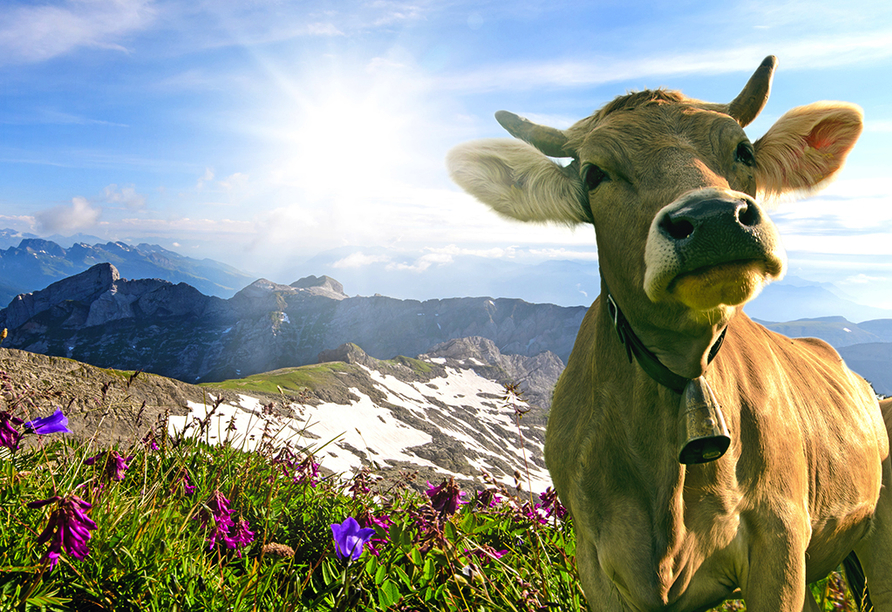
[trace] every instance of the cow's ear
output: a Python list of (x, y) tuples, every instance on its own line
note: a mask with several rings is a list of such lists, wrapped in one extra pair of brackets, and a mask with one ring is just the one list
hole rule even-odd
[(822, 188), (842, 167), (846, 157), (853, 147), (862, 130), (864, 115), (858, 106), (842, 102), (819, 102), (809, 105), (795, 108), (784, 115), (755, 143), (757, 184), (762, 193), (769, 196), (793, 192), (813, 191)]
[(500, 139), (487, 139), (468, 142), (453, 148), (447, 156), (447, 165), (452, 179), (466, 191), (501, 215), (522, 221), (543, 222), (549, 221), (571, 225), (591, 222), (583, 187), (575, 163), (565, 169), (534, 147), (520, 140)]

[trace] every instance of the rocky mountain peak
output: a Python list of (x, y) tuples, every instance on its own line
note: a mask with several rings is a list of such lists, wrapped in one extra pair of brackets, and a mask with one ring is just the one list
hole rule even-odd
[(318, 277), (312, 275), (302, 278), (289, 285), (294, 288), (304, 290), (314, 295), (319, 295), (339, 300), (347, 298), (342, 284), (336, 280), (326, 275), (323, 275)]
[(79, 274), (57, 281), (42, 290), (16, 296), (7, 308), (5, 326), (15, 328), (37, 315), (64, 301), (93, 302), (102, 293), (113, 290), (121, 277), (117, 269), (109, 263), (98, 264)]

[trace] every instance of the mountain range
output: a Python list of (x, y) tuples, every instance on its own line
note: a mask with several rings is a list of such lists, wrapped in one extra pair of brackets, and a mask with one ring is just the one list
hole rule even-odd
[[(84, 271), (97, 263), (108, 262), (114, 264), (127, 278), (158, 278), (176, 283), (186, 282), (205, 294), (223, 297), (230, 297), (253, 278), (234, 268), (210, 259), (200, 260), (184, 256), (156, 245), (142, 244), (134, 246), (119, 241), (90, 245), (84, 242), (76, 242), (65, 249), (55, 241), (25, 237), (12, 246), (0, 250), (0, 304), (8, 304), (16, 295), (42, 289), (54, 282)], [(0, 235), (7, 240), (0, 240), (0, 245), (9, 243), (11, 230), (3, 230)]]
[(457, 338), (476, 336), (490, 338), (503, 353), (532, 356), (548, 350), (566, 361), (586, 308), (527, 303), (517, 299), (463, 298), (424, 301), (399, 300), (382, 296), (348, 297), (339, 282), (326, 276), (305, 278), (284, 286), (260, 278), (228, 299), (204, 295), (191, 285), (155, 279), (125, 280), (114, 266), (105, 262), (36, 292), (17, 296), (0, 314), (0, 326), (10, 330), (4, 346), (73, 359), (98, 366), (147, 371), (190, 382), (219, 381), (282, 368), (315, 363), (319, 352), (353, 341), (375, 358), (420, 354), (432, 346)]
[[(430, 347), (457, 338), (476, 336), (489, 338), (502, 353), (532, 357), (548, 350), (566, 363), (587, 308), (530, 303), (517, 299), (479, 297), (421, 301), (396, 299), (383, 296), (349, 297), (339, 281), (327, 276), (308, 276), (285, 286), (261, 278), (227, 299), (205, 295), (190, 285), (155, 279), (125, 280), (112, 264), (103, 263), (35, 292), (18, 295), (0, 314), (0, 326), (10, 330), (4, 346), (50, 355), (63, 356), (94, 365), (151, 372), (189, 382), (222, 381), (283, 368), (315, 363), (320, 352), (352, 342), (362, 347), (373, 358), (388, 359), (398, 355), (419, 355)], [(878, 319), (855, 324), (840, 316), (779, 323), (764, 322), (769, 328), (789, 336), (821, 337), (837, 348), (852, 368), (870, 381), (879, 393), (892, 394), (892, 319)]]

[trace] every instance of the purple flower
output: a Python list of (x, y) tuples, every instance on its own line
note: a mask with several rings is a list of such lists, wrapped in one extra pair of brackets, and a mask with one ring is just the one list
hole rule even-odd
[(496, 488), (489, 488), (481, 491), (477, 491), (476, 498), (477, 496), (477, 503), (479, 507), (494, 508), (499, 502), (503, 501)]
[(444, 480), (440, 485), (434, 486), (428, 482), (429, 488), (425, 494), (430, 498), (432, 507), (443, 515), (448, 516), (455, 514), (460, 504), (467, 503), (459, 499), (466, 494), (459, 489), (458, 485), (455, 483), (454, 478), (450, 477), (449, 481)]
[(22, 419), (14, 417), (9, 413), (4, 411), (0, 411), (0, 446), (15, 450), (18, 448), (18, 443), (22, 434), (13, 427), (13, 425), (20, 425), (23, 423)]
[(84, 465), (94, 465), (95, 462), (105, 456), (105, 461), (103, 465), (103, 473), (108, 479), (119, 481), (124, 479), (124, 472), (129, 468), (127, 461), (133, 460), (133, 456), (127, 457), (122, 457), (117, 451), (113, 450), (108, 452), (103, 451), (93, 457), (88, 458), (84, 460)]
[(52, 415), (40, 418), (24, 423), (25, 434), (31, 432), (39, 434), (60, 433), (73, 433), (67, 426), (69, 421), (60, 409), (56, 409)]
[(188, 473), (185, 469), (182, 469), (178, 478), (173, 482), (173, 488), (172, 492), (178, 488), (180, 484), (182, 484), (184, 493), (188, 495), (193, 495), (195, 491), (195, 487), (192, 483), (190, 477)]
[(338, 556), (343, 559), (348, 559), (356, 560), (361, 556), (364, 546), (371, 538), (375, 534), (375, 530), (371, 528), (361, 528), (356, 520), (352, 517), (347, 517), (342, 524), (332, 524), (331, 527), (335, 543)]
[(388, 543), (389, 541), (388, 531), (393, 522), (389, 515), (383, 514), (375, 517), (367, 508), (357, 521), (360, 526), (375, 529), (376, 535), (379, 528), (384, 534), (384, 538), (374, 537), (370, 538), (368, 542), (368, 549), (370, 553), (375, 556), (379, 556), (380, 552), (378, 546)]
[(562, 520), (567, 516), (568, 512), (567, 510), (558, 500), (557, 494), (552, 487), (548, 487), (545, 492), (541, 493), (539, 497), (542, 503), (537, 506), (545, 511), (547, 517), (555, 516), (558, 520)]
[[(230, 502), (219, 490), (215, 490), (206, 502), (194, 520), (201, 520), (201, 527), (207, 527), (209, 523), (213, 523), (213, 529), (208, 538), (209, 549), (213, 549), (217, 541), (222, 541), (225, 545), (230, 537), (229, 529), (235, 525), (231, 518), (232, 511), (230, 507)], [(247, 522), (244, 527), (247, 528)]]
[(49, 568), (51, 572), (54, 568), (62, 551), (77, 559), (82, 560), (90, 553), (85, 542), (91, 538), (90, 531), (98, 528), (95, 522), (86, 515), (85, 511), (91, 508), (91, 504), (74, 495), (70, 495), (64, 498), (57, 496), (28, 503), (29, 508), (39, 508), (51, 503), (56, 503), (57, 507), (51, 514), (47, 526), (38, 537), (38, 544), (50, 543), (49, 549), (41, 559), (41, 562), (49, 561)]
[[(21, 419), (14, 417), (8, 412), (0, 412), (0, 445), (14, 450), (18, 449), (18, 444), (23, 434), (31, 433), (41, 434), (60, 433), (71, 433), (67, 426), (69, 420), (58, 408), (52, 415), (25, 422)], [(17, 431), (14, 426), (23, 425), (23, 432)]]
[(233, 535), (225, 536), (223, 539), (225, 545), (231, 549), (236, 549), (239, 557), (243, 554), (238, 549), (248, 545), (254, 541), (254, 533), (248, 529), (249, 525), (248, 521), (244, 519), (240, 519), (234, 526)]

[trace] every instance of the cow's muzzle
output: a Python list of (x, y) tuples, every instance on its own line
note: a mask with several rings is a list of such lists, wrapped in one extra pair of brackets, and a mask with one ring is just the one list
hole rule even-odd
[(674, 298), (697, 310), (706, 310), (722, 305), (734, 306), (745, 302), (755, 296), (764, 284), (781, 276), (785, 265), (785, 257), (775, 226), (754, 199), (744, 193), (709, 188), (689, 192), (660, 210), (652, 222), (645, 250), (645, 291), (652, 301)]

